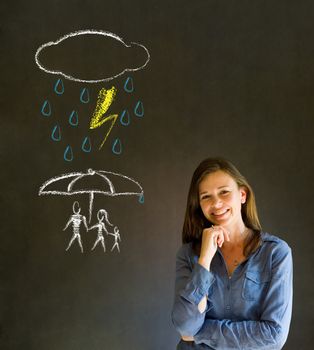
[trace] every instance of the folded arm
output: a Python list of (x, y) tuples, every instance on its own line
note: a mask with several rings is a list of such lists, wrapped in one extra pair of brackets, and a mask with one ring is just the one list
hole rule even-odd
[(236, 349), (255, 349), (262, 350), (281, 349), (287, 338), (291, 319), (292, 301), (292, 259), (290, 247), (286, 246), (276, 256), (273, 262), (272, 277), (267, 294), (261, 306), (262, 313), (259, 321), (251, 320), (238, 321), (206, 319), (198, 333), (193, 335), (194, 340), (197, 344), (203, 343), (217, 350)]

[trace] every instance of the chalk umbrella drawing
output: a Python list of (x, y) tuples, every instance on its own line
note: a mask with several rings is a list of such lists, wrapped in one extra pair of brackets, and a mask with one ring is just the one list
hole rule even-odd
[[(85, 172), (75, 172), (59, 175), (48, 180), (39, 188), (39, 195), (58, 195), (71, 196), (75, 195), (88, 194), (89, 198), (89, 222), (91, 222), (95, 194), (98, 194), (111, 197), (120, 196), (130, 196), (134, 195), (139, 197), (139, 202), (144, 203), (144, 193), (143, 189), (139, 183), (130, 177), (117, 173), (101, 170), (94, 170), (90, 168)], [(134, 189), (129, 191), (127, 190), (117, 189), (116, 186), (121, 187), (129, 186)], [(86, 188), (86, 180), (91, 180), (92, 182), (90, 188)], [(96, 182), (101, 184), (102, 188), (97, 188), (92, 184)], [(58, 188), (54, 188), (55, 185), (61, 186)], [(84, 183), (80, 185), (82, 179)]]

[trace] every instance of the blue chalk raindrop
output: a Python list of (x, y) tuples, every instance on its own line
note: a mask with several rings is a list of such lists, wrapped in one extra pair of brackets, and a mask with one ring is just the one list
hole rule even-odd
[(68, 145), (65, 150), (64, 153), (64, 160), (67, 161), (72, 161), (73, 159), (73, 152), (71, 146)]
[(56, 94), (61, 95), (64, 93), (64, 85), (62, 79), (58, 79), (54, 86), (54, 90)]
[(135, 115), (139, 117), (143, 117), (144, 115), (144, 107), (142, 102), (140, 101), (138, 101), (134, 109), (134, 111)]
[(78, 124), (78, 115), (77, 111), (73, 110), (70, 115), (69, 117), (69, 121), (70, 125), (75, 126), (79, 125)]
[(117, 138), (114, 142), (112, 147), (112, 151), (113, 153), (118, 155), (122, 153), (122, 145), (120, 139)]
[(81, 147), (83, 151), (89, 153), (87, 152), (91, 152), (91, 142), (89, 137), (85, 137), (82, 144), (82, 147)]
[(130, 123), (130, 115), (127, 109), (125, 109), (121, 114), (120, 119), (120, 123), (125, 126), (128, 126)]
[(48, 100), (45, 100), (42, 106), (41, 110), (41, 114), (46, 117), (49, 117), (51, 114), (51, 106)]
[(133, 80), (132, 77), (128, 77), (125, 82), (124, 86), (124, 90), (129, 93), (133, 92), (134, 90)]
[(83, 103), (88, 103), (90, 99), (89, 94), (89, 90), (87, 88), (83, 88), (81, 91), (80, 96), (80, 101)]
[(59, 125), (57, 124), (56, 124), (53, 129), (51, 135), (52, 140), (55, 141), (60, 141), (61, 139), (61, 130)]
[(143, 204), (144, 202), (144, 194), (142, 193), (139, 198), (139, 203)]

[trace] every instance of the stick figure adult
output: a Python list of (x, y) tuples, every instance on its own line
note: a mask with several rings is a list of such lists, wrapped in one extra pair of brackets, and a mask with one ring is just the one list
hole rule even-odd
[(83, 254), (83, 247), (80, 234), (80, 228), (82, 221), (86, 229), (87, 232), (88, 230), (88, 225), (87, 227), (86, 217), (80, 214), (81, 209), (79, 205), (79, 202), (75, 201), (73, 204), (72, 208), (73, 210), (73, 214), (70, 218), (63, 230), (64, 231), (66, 230), (68, 226), (72, 223), (73, 235), (66, 250), (67, 252), (75, 240), (77, 240)]
[(106, 252), (104, 237), (102, 233), (103, 232), (104, 232), (108, 235), (109, 232), (108, 231), (103, 221), (105, 218), (105, 221), (108, 225), (113, 226), (109, 221), (107, 211), (103, 209), (100, 209), (97, 214), (98, 222), (98, 223), (90, 227), (89, 230), (96, 228), (98, 229), (98, 233), (97, 238), (91, 250), (94, 250), (98, 243), (100, 242), (102, 245), (104, 252)]

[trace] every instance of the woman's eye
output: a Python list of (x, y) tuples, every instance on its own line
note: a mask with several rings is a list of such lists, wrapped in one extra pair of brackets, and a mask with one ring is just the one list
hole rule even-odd
[(225, 190), (220, 193), (224, 195), (229, 194), (230, 191)]

